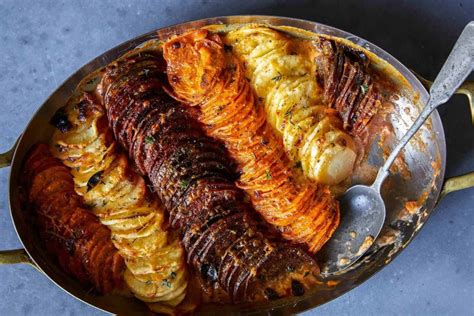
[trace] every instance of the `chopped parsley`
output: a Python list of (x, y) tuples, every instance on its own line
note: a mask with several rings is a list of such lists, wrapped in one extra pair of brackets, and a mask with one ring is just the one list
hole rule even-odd
[(288, 118), (289, 123), (292, 125), (294, 125), (294, 123), (292, 121), (293, 110), (296, 105), (297, 104), (293, 104), (285, 113), (284, 117), (287, 118)]
[(271, 179), (272, 177), (271, 173), (268, 169), (266, 172), (266, 179)]
[(181, 186), (181, 188), (187, 188), (188, 184), (189, 186), (189, 181), (187, 180), (182, 180), (180, 184)]
[(170, 273), (170, 277), (173, 281), (176, 277), (176, 274), (174, 271)]
[(148, 144), (152, 144), (156, 141), (155, 140), (153, 136), (146, 136), (145, 139), (145, 143)]
[(365, 95), (367, 92), (369, 88), (367, 84), (364, 84), (360, 85), (360, 87), (362, 95)]

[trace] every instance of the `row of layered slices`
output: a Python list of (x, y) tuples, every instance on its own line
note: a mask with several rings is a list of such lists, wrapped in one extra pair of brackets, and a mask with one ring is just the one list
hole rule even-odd
[[(32, 149), (25, 165), (25, 188), (36, 215), (39, 229), (51, 252), (57, 256), (63, 268), (103, 293), (116, 292), (137, 297), (157, 312), (190, 311), (200, 300), (226, 303), (271, 300), (290, 295), (302, 295), (316, 283), (319, 270), (313, 256), (331, 236), (339, 223), (339, 206), (328, 186), (348, 181), (359, 153), (354, 141), (370, 121), (380, 104), (376, 85), (371, 81), (367, 59), (362, 53), (343, 47), (329, 38), (312, 41), (297, 39), (263, 25), (248, 25), (226, 33), (215, 33), (204, 29), (196, 30), (172, 38), (165, 43), (147, 46), (128, 53), (89, 79), (50, 121), (57, 127), (49, 146), (39, 145)], [(203, 291), (202, 298), (189, 294)]]

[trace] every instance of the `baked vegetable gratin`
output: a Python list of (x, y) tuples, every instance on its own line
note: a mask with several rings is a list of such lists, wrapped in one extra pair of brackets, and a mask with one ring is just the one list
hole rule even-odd
[(304, 38), (266, 25), (208, 26), (174, 36), (163, 42), (153, 40), (135, 49), (85, 78), (69, 101), (50, 120), (56, 128), (49, 144), (39, 144), (32, 148), (25, 163), (23, 184), (28, 204), (47, 249), (71, 276), (96, 289), (98, 295), (112, 293), (136, 297), (158, 313), (190, 313), (206, 303), (246, 303), (303, 295), (320, 284), (317, 254), (338, 227), (340, 214), (336, 193), (350, 183), (352, 174), (364, 154), (363, 145), (368, 126), (383, 104), (377, 79), (364, 52), (327, 37)]

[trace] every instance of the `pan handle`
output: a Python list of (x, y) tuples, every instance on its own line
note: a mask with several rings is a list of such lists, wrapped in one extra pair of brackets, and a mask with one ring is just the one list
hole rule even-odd
[[(36, 268), (36, 267), (30, 259), (28, 255), (24, 249), (17, 249), (13, 250), (4, 250), (0, 251), (0, 265), (13, 264), (22, 263), (31, 265)], [(15, 151), (20, 138), (20, 136), (11, 149), (4, 153), (0, 153), (0, 168), (2, 168), (10, 166)]]
[(36, 268), (36, 266), (30, 259), (28, 255), (24, 249), (16, 249), (14, 250), (6, 250), (0, 251), (0, 265), (15, 264), (21, 263), (26, 264), (28, 264)]
[[(449, 193), (472, 187), (474, 187), (474, 171), (466, 174), (450, 178), (446, 180), (444, 184), (439, 198), (438, 203)], [(468, 100), (470, 106), (471, 112), (471, 121), (474, 126), (474, 81), (465, 81), (457, 90), (455, 93), (458, 94), (462, 94), (466, 96)], [(416, 71), (411, 70), (412, 72), (425, 87), (428, 91), (433, 82), (424, 78), (415, 72)]]
[(469, 188), (474, 187), (474, 171), (463, 175), (453, 177), (446, 180), (441, 191), (438, 203), (449, 193)]
[(2, 168), (10, 166), (17, 146), (21, 137), (21, 135), (20, 135), (11, 149), (4, 153), (0, 153), (0, 168)]
[[(474, 126), (474, 81), (466, 81), (456, 90), (455, 94), (462, 94), (466, 96), (467, 97), (471, 112), (471, 121)], [(426, 79), (415, 72), (415, 71), (411, 70), (413, 74), (414, 74), (427, 90), (429, 90), (433, 82), (429, 80)]]

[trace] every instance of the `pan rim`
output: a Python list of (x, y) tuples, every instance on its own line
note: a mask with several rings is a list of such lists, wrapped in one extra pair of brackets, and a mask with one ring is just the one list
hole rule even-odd
[[(56, 281), (56, 277), (47, 274), (35, 258), (33, 249), (28, 249), (24, 240), (17, 227), (19, 219), (12, 207), (13, 188), (12, 181), (12, 170), (14, 166), (21, 166), (24, 157), (19, 157), (18, 149), (24, 142), (25, 135), (39, 112), (50, 104), (50, 100), (58, 93), (62, 91), (69, 82), (81, 80), (83, 76), (103, 66), (90, 69), (100, 63), (106, 64), (131, 49), (142, 43), (158, 33), (168, 31), (172, 32), (181, 28), (191, 28), (195, 25), (201, 25), (217, 24), (222, 21), (230, 21), (234, 19), (246, 19), (254, 21), (241, 23), (265, 23), (265, 20), (278, 21), (280, 25), (305, 24), (312, 25), (315, 33), (317, 27), (336, 32), (342, 37), (350, 40), (354, 39), (359, 40), (369, 46), (372, 52), (392, 66), (404, 77), (413, 89), (420, 92), (420, 102), (425, 103), (429, 94), (419, 80), (400, 62), (390, 54), (376, 45), (353, 34), (328, 25), (312, 21), (296, 18), (266, 15), (230, 15), (193, 20), (159, 28), (135, 37), (117, 45), (92, 59), (79, 68), (59, 85), (45, 100), (37, 109), (23, 130), (12, 158), (11, 167), (8, 178), (8, 205), (11, 219), (16, 233), (23, 247), (31, 260), (41, 272), (57, 286), (73, 297), (103, 312), (110, 313), (110, 311), (106, 310), (71, 293)], [(366, 277), (353, 286), (332, 297), (321, 304), (312, 305), (308, 302), (303, 304), (307, 299), (298, 301), (291, 306), (280, 304), (274, 308), (267, 309), (271, 312), (300, 312), (317, 307), (343, 295), (366, 281), (384, 268), (388, 264), (384, 264), (376, 269)], [(446, 144), (443, 125), (438, 111), (434, 111), (431, 117), (433, 122), (440, 126), (437, 131), (440, 144), (441, 162), (439, 178), (443, 180), (445, 176), (446, 160)], [(441, 189), (438, 185), (434, 200), (438, 200)], [(411, 239), (405, 244), (407, 245), (413, 240), (421, 229), (415, 231)], [(434, 208), (432, 207), (420, 228), (425, 224)], [(393, 256), (391, 261), (402, 252), (402, 248)], [(258, 310), (252, 313), (265, 311)], [(436, 128), (434, 123), (433, 130)]]

